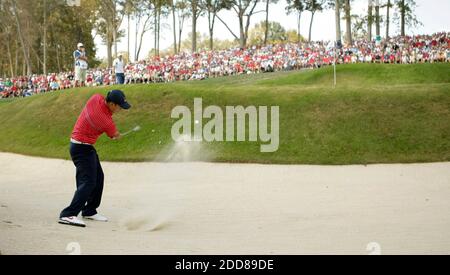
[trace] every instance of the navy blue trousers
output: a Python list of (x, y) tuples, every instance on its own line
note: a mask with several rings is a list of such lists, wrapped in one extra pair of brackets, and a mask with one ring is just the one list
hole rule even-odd
[(104, 174), (96, 151), (94, 147), (90, 145), (85, 145), (70, 143), (70, 154), (73, 162), (76, 168), (76, 183), (77, 189), (70, 205), (61, 212), (60, 217), (64, 217), (77, 216), (81, 211), (83, 216), (91, 216), (97, 214), (96, 209), (100, 206), (104, 182)]
[(125, 77), (124, 73), (116, 73), (116, 83), (119, 84), (124, 84), (125, 78)]

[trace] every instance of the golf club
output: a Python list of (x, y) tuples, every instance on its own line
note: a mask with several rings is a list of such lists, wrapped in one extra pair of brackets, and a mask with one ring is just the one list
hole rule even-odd
[(140, 126), (137, 126), (133, 128), (133, 129), (126, 132), (121, 135), (124, 136), (125, 136), (131, 133), (139, 131), (141, 128)]

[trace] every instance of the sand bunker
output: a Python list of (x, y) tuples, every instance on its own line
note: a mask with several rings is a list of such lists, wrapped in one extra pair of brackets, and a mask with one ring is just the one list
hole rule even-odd
[(106, 179), (102, 205), (99, 210), (111, 220), (107, 223), (87, 222), (86, 228), (64, 226), (57, 223), (58, 214), (69, 202), (75, 189), (73, 164), (69, 161), (37, 158), (0, 153), (0, 254), (67, 254), (71, 253), (92, 254), (269, 254), (338, 253), (343, 254), (450, 253), (450, 163), (353, 166), (321, 166), (185, 163), (103, 163)]

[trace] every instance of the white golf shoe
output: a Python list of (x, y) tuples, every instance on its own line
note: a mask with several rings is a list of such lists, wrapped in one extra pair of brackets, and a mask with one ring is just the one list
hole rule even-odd
[(83, 216), (84, 219), (95, 220), (93, 221), (107, 222), (108, 220), (105, 216), (98, 214), (96, 214), (92, 216)]
[(70, 217), (61, 217), (58, 222), (61, 224), (76, 226), (81, 227), (86, 227), (86, 225), (83, 221), (79, 220), (76, 216), (72, 216)]

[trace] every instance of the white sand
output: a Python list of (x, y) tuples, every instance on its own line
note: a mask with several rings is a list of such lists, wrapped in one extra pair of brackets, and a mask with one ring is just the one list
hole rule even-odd
[(67, 245), (72, 242), (78, 242), (83, 254), (245, 254), (298, 254), (311, 253), (368, 254), (367, 245), (375, 242), (384, 254), (450, 253), (450, 163), (398, 165), (346, 166), (299, 166), (190, 163), (103, 163), (106, 179), (103, 203), (99, 210), (111, 220), (107, 223), (87, 222), (88, 227), (81, 228), (59, 225), (57, 219), (59, 212), (70, 202), (75, 188), (73, 164), (68, 161), (36, 158), (0, 153), (0, 253), (5, 254), (68, 254)]

